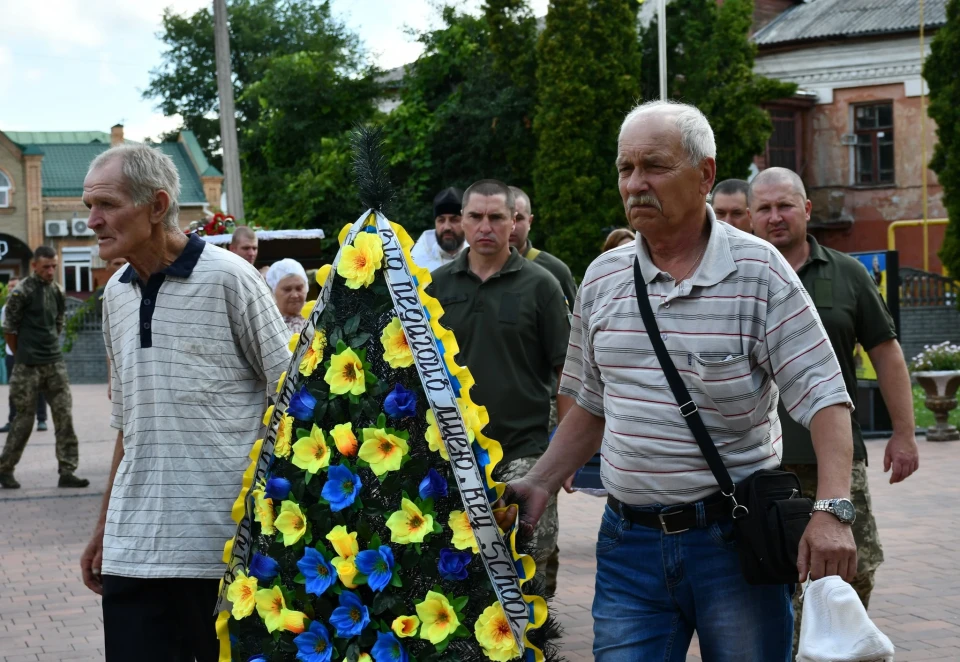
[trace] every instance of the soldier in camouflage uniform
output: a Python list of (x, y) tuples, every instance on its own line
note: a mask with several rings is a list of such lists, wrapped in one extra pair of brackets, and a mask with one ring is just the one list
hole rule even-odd
[(0, 458), (0, 486), (7, 489), (20, 487), (13, 474), (31, 434), (35, 415), (35, 404), (39, 393), (43, 393), (49, 403), (54, 423), (60, 487), (88, 487), (89, 481), (73, 475), (78, 463), (78, 442), (72, 423), (72, 400), (66, 368), (60, 349), (59, 336), (63, 328), (65, 313), (65, 296), (54, 280), (58, 262), (56, 251), (46, 246), (39, 246), (32, 262), (33, 273), (19, 284), (10, 295), (5, 316), (4, 331), (7, 344), (14, 352), (15, 366), (10, 380), (11, 396), (17, 411)]
[[(877, 287), (862, 263), (850, 256), (821, 246), (805, 232), (811, 206), (798, 175), (782, 168), (770, 168), (758, 175), (751, 184), (748, 199), (751, 210), (754, 233), (777, 247), (797, 273), (814, 304), (837, 356), (847, 391), (855, 406), (857, 399), (857, 378), (853, 349), (858, 342), (866, 351), (875, 369), (883, 396), (891, 415), (894, 433), (887, 445), (884, 461), (885, 470), (893, 469), (892, 484), (904, 479), (918, 468), (918, 452), (914, 434), (915, 425), (909, 376), (897, 338), (895, 326)], [(872, 510), (867, 475), (867, 452), (856, 415), (851, 414), (854, 448), (851, 482), (851, 499), (856, 509), (856, 520), (851, 527), (858, 550), (857, 574), (851, 583), (866, 608), (873, 589), (875, 571), (883, 561), (883, 552)], [(805, 497), (818, 498), (816, 457), (808, 431), (792, 419), (781, 403), (779, 411), (783, 434), (783, 469), (798, 474)], [(798, 591), (794, 598), (795, 619), (794, 652), (799, 640), (801, 610)], [(820, 495), (819, 498), (834, 498), (846, 495)]]

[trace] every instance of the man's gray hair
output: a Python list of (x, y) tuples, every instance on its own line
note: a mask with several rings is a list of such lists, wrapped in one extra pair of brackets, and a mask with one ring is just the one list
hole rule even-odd
[(781, 167), (770, 167), (758, 173), (750, 183), (748, 194), (748, 203), (752, 199), (755, 188), (759, 186), (764, 186), (774, 184), (787, 184), (792, 188), (794, 193), (798, 195), (806, 202), (807, 196), (803, 182), (799, 175), (793, 171), (789, 169)]
[(706, 158), (716, 158), (716, 145), (713, 131), (705, 115), (695, 106), (671, 100), (656, 100), (640, 104), (628, 113), (621, 125), (619, 134), (621, 139), (627, 126), (641, 115), (653, 112), (674, 116), (681, 138), (681, 143), (691, 165), (696, 167)]
[(180, 180), (177, 170), (172, 159), (158, 149), (142, 143), (125, 143), (111, 148), (97, 156), (89, 166), (88, 173), (103, 167), (114, 159), (120, 159), (121, 163), (122, 173), (126, 181), (127, 191), (135, 205), (146, 205), (152, 203), (158, 191), (165, 191), (170, 199), (170, 205), (164, 220), (169, 229), (178, 229)]

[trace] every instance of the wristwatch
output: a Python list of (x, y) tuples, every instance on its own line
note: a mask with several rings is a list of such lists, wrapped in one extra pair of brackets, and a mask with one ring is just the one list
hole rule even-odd
[(834, 499), (819, 500), (814, 503), (813, 512), (822, 511), (833, 514), (841, 523), (848, 524), (853, 524), (856, 518), (856, 513), (854, 505), (849, 499), (843, 498), (838, 498)]

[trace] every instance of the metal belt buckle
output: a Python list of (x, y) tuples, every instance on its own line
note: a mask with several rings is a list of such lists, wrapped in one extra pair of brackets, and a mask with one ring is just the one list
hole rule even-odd
[(669, 530), (666, 522), (664, 517), (674, 514), (680, 514), (681, 511), (665, 512), (658, 513), (658, 517), (660, 522), (663, 533), (667, 535), (672, 535), (677, 534), (688, 531), (690, 528), (686, 528), (679, 530)]
[[(698, 411), (698, 407), (695, 402), (691, 401), (679, 406), (679, 410), (682, 416), (686, 418)], [(690, 408), (692, 405), (692, 409)]]

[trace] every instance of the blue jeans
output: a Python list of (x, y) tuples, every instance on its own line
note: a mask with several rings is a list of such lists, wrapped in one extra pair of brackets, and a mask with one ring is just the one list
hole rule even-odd
[[(594, 653), (596, 662), (684, 662), (694, 631), (698, 634), (703, 662), (791, 662), (793, 621), (790, 586), (751, 586), (742, 578), (731, 519), (669, 536), (660, 530), (633, 524), (608, 506), (604, 512), (597, 543), (597, 575), (593, 607), (594, 629)], [(660, 506), (640, 509), (659, 512)], [(697, 504), (704, 524), (702, 505)]]

